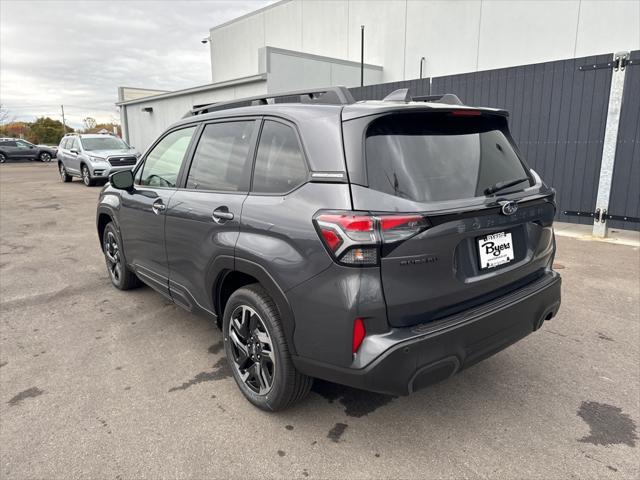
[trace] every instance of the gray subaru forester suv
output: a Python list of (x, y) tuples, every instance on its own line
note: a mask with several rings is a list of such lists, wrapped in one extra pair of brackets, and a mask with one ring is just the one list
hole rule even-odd
[(407, 394), (446, 378), (521, 339), (555, 316), (560, 306), (560, 276), (551, 269), (556, 247), (552, 225), (555, 212), (554, 193), (524, 161), (509, 132), (506, 111), (465, 106), (453, 95), (411, 99), (407, 91), (396, 91), (382, 101), (355, 102), (346, 88), (338, 87), (317, 91), (259, 97), (198, 108), (167, 130), (146, 152), (136, 170), (114, 173), (101, 193), (97, 209), (97, 228), (112, 284), (123, 290), (145, 283), (187, 310), (206, 313), (222, 328), (226, 355), (238, 387), (250, 402), (267, 411), (281, 410), (306, 396), (314, 377), (387, 394)]

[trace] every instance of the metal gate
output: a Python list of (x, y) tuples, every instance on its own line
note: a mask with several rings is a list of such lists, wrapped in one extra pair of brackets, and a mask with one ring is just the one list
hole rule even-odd
[[(631, 61), (626, 68), (619, 127), (617, 139), (615, 160), (608, 211), (615, 216), (640, 217), (640, 51), (633, 51), (630, 56)], [(640, 230), (640, 223), (610, 220), (609, 227)]]

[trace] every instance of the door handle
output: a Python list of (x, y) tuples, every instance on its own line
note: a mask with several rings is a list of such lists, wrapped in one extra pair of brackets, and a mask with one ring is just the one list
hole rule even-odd
[(155, 214), (158, 215), (165, 211), (167, 206), (163, 203), (162, 199), (157, 199), (159, 200), (154, 201), (152, 205), (152, 209)]
[(217, 223), (224, 223), (234, 218), (234, 214), (228, 211), (228, 207), (222, 206), (214, 210), (212, 216), (213, 220)]

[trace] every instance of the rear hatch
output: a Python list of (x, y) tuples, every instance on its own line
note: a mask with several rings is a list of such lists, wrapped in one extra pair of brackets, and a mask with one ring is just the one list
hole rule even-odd
[(457, 109), (393, 112), (352, 119), (343, 123), (348, 167), (352, 186), (353, 209), (376, 215), (405, 213), (422, 215), (427, 221), (419, 223), (413, 235), (394, 242), (382, 242), (379, 263), (389, 322), (394, 326), (407, 326), (434, 320), (459, 312), (506, 294), (539, 278), (550, 266), (554, 250), (552, 223), (555, 211), (552, 192), (524, 163), (509, 133), (505, 115), (485, 110)]

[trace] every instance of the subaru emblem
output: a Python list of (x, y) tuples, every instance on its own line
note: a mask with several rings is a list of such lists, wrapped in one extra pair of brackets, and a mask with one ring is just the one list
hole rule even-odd
[(506, 202), (502, 202), (502, 208), (501, 210), (503, 214), (508, 216), (513, 214), (518, 210), (518, 206), (516, 202), (514, 201), (510, 201)]

